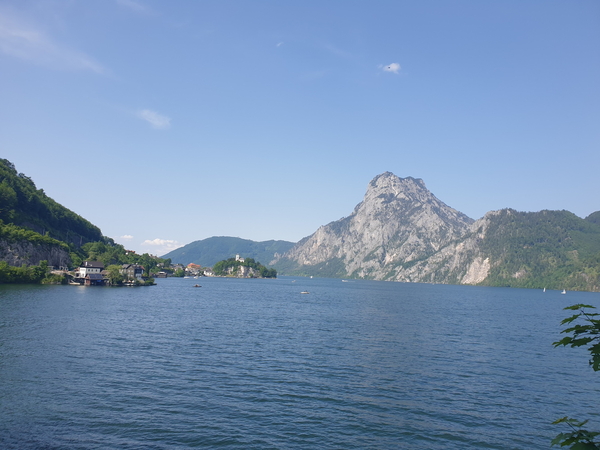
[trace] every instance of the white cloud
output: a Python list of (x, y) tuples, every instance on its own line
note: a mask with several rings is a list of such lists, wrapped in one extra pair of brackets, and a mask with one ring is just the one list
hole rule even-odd
[(276, 47), (280, 47), (285, 43), (282, 42), (280, 42), (276, 44)]
[(379, 66), (383, 71), (392, 73), (399, 74), (401, 67), (399, 63), (391, 63), (391, 64), (384, 66)]
[(137, 112), (137, 117), (147, 121), (153, 128), (158, 129), (166, 129), (170, 128), (171, 124), (171, 119), (154, 111), (148, 109), (144, 109)]
[(126, 240), (130, 240), (133, 239), (133, 236), (131, 235), (124, 235), (119, 238)]
[(154, 247), (154, 252), (159, 255), (163, 255), (183, 246), (184, 245), (175, 240), (168, 240), (157, 238), (152, 240), (146, 240), (140, 245), (145, 246), (150, 246)]
[(55, 41), (41, 30), (20, 17), (11, 10), (2, 7), (0, 11), (0, 52), (27, 61), (55, 69), (70, 70), (88, 70), (102, 74), (107, 70), (92, 58), (85, 54)]

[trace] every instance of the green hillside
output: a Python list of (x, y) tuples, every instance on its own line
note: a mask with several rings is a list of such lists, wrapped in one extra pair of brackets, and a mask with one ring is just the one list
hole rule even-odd
[(518, 212), (510, 209), (506, 209), (493, 216), (484, 240), (480, 244), (480, 249), (493, 261), (491, 272), (484, 284), (494, 286), (504, 286), (534, 288), (596, 290), (600, 289), (600, 226), (592, 220), (584, 220), (567, 211)]
[(18, 172), (13, 164), (5, 159), (0, 159), (0, 220), (7, 224), (11, 223), (18, 226), (32, 230), (43, 235), (47, 235), (58, 240), (79, 246), (87, 242), (99, 241), (103, 239), (101, 230), (80, 216), (59, 204), (45, 194), (43, 189), (38, 189), (30, 178), (23, 174)]
[(238, 254), (243, 257), (266, 262), (267, 264), (274, 259), (275, 253), (283, 254), (292, 247), (295, 243), (284, 241), (274, 240), (259, 242), (233, 237), (211, 237), (206, 239), (193, 242), (162, 256), (165, 258), (170, 258), (172, 262), (186, 265), (190, 263), (198, 264), (202, 266), (212, 266), (218, 262), (229, 258)]
[(597, 225), (600, 225), (600, 210), (589, 215), (585, 220), (589, 222), (593, 223)]

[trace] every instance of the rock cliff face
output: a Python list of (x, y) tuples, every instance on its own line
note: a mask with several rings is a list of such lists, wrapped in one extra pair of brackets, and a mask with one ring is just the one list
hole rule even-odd
[[(423, 262), (437, 254), (440, 259), (437, 265), (448, 264), (440, 255), (440, 250), (470, 233), (473, 220), (440, 201), (427, 189), (422, 179), (400, 178), (389, 172), (376, 176), (370, 183), (363, 200), (354, 210), (350, 216), (321, 227), (312, 235), (304, 239), (273, 263), (280, 267), (302, 267), (303, 273), (330, 276), (344, 276), (382, 280), (413, 281), (437, 281), (438, 275), (425, 269)], [(482, 260), (471, 269), (467, 279), (477, 279), (486, 263)], [(468, 251), (469, 243), (464, 243), (464, 251)], [(448, 268), (446, 277), (453, 271)]]
[(467, 231), (460, 237), (444, 246), (439, 251), (409, 267), (403, 267), (396, 271), (393, 279), (397, 281), (466, 284), (478, 284), (483, 282), (489, 275), (492, 263), (489, 255), (482, 251), (480, 244), (486, 239), (489, 225), (498, 212), (489, 212), (482, 218), (471, 224)]
[(245, 266), (240, 266), (236, 267), (231, 267), (227, 269), (228, 276), (234, 276), (238, 278), (259, 278), (261, 277), (260, 273), (253, 268)]
[(60, 247), (46, 244), (35, 244), (26, 241), (10, 242), (4, 240), (0, 240), (0, 260), (5, 261), (12, 266), (21, 266), (22, 264), (31, 265), (37, 265), (44, 260), (48, 261), (49, 266), (55, 266), (60, 267), (70, 265), (70, 255), (66, 250)]

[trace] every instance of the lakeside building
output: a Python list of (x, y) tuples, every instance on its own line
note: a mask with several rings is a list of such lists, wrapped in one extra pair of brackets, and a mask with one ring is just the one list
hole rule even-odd
[(142, 281), (143, 279), (144, 267), (140, 265), (132, 264), (123, 264), (119, 272), (127, 279), (132, 280), (136, 279)]
[(104, 277), (102, 274), (104, 267), (104, 263), (97, 261), (84, 261), (75, 271), (74, 279), (75, 278), (75, 283), (84, 284), (88, 286), (93, 285), (100, 285), (104, 284)]

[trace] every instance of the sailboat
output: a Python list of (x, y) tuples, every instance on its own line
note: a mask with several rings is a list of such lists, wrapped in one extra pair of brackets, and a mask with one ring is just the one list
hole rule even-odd
[(563, 291), (562, 290), (561, 294), (566, 294), (566, 290), (564, 288)]
[(543, 288), (543, 292), (545, 293), (546, 292), (546, 288)]

